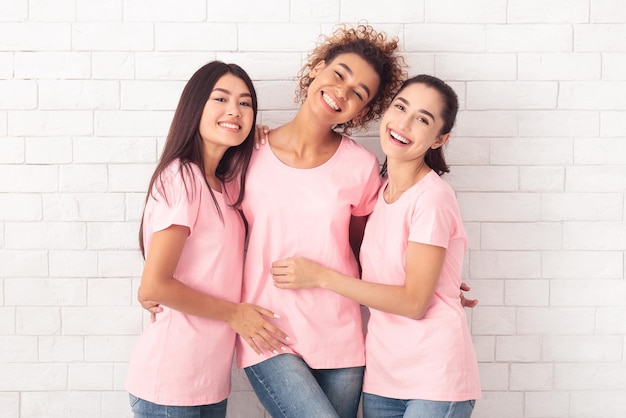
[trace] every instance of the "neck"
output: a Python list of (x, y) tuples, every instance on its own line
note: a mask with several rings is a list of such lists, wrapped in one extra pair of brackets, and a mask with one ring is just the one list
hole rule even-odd
[(323, 126), (302, 115), (297, 115), (294, 119), (281, 127), (277, 131), (282, 130), (283, 136), (288, 142), (286, 145), (298, 153), (302, 153), (308, 151), (316, 152), (325, 149), (329, 146), (334, 146), (341, 137), (341, 135), (333, 131), (331, 126)]
[(207, 152), (205, 149), (204, 157), (203, 161), (206, 179), (212, 189), (216, 190), (221, 191), (221, 182), (217, 179), (216, 174), (217, 167), (223, 156), (226, 150), (225, 148), (223, 152)]
[(300, 137), (303, 141), (310, 140), (316, 142), (320, 142), (320, 138), (325, 139), (323, 140), (330, 139), (331, 140), (338, 135), (333, 130), (333, 125), (326, 123), (322, 123), (316, 118), (312, 116), (310, 112), (306, 112), (306, 107), (302, 106), (294, 118), (286, 125), (291, 125), (298, 133), (297, 137)]
[(404, 192), (417, 183), (427, 175), (430, 170), (423, 159), (417, 163), (414, 161), (399, 161), (388, 159), (387, 164), (387, 168), (388, 184), (385, 191), (386, 193), (386, 200), (389, 202), (397, 200)]

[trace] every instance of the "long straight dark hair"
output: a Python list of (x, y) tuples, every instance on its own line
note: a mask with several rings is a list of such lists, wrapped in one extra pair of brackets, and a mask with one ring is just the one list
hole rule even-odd
[[(253, 124), (251, 130), (242, 144), (229, 148), (224, 154), (217, 167), (215, 176), (223, 182), (239, 179), (239, 194), (232, 206), (237, 206), (241, 204), (245, 190), (245, 179), (250, 158), (252, 154), (258, 106), (257, 97), (252, 81), (246, 72), (236, 64), (229, 64), (218, 61), (212, 61), (197, 70), (189, 80), (184, 88), (177, 106), (160, 159), (151, 178), (146, 198), (146, 203), (156, 183), (161, 181), (161, 177), (165, 169), (177, 159), (180, 163), (179, 171), (189, 199), (193, 188), (188, 185), (185, 180), (188, 176), (195, 177), (190, 164), (196, 164), (203, 175), (203, 179), (207, 184), (204, 162), (204, 145), (199, 129), (200, 122), (205, 105), (211, 93), (219, 79), (226, 74), (231, 74), (241, 79), (247, 86), (251, 95), (253, 112)], [(142, 217), (139, 233), (139, 245), (142, 254), (145, 258), (145, 251), (143, 239), (143, 215)], [(223, 221), (221, 210), (210, 185), (208, 189), (219, 214)]]
[[(459, 106), (457, 95), (451, 87), (439, 78), (429, 75), (421, 74), (408, 79), (402, 85), (393, 98), (394, 98), (404, 89), (410, 85), (415, 83), (423, 84), (438, 91), (443, 100), (442, 118), (444, 123), (439, 133), (441, 135), (450, 133), (454, 125)], [(424, 157), (425, 163), (440, 176), (450, 171), (449, 167), (446, 162), (442, 146), (435, 149), (428, 149)], [(380, 172), (383, 177), (387, 174), (387, 160), (386, 158)]]

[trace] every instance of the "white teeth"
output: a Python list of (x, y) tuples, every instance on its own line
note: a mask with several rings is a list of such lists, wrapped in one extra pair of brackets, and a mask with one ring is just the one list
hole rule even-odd
[(395, 132), (394, 131), (390, 131), (390, 135), (395, 139), (400, 142), (404, 144), (409, 144), (410, 142), (411, 141), (401, 136)]
[(235, 129), (240, 129), (239, 125), (229, 123), (221, 122), (219, 125), (226, 128)]
[(322, 96), (327, 105), (333, 109), (333, 110), (338, 111), (340, 110), (340, 108), (336, 102), (329, 96), (327, 94), (323, 93)]

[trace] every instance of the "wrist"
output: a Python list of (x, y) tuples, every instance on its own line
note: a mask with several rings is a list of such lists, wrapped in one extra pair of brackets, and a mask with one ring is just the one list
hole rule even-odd
[(226, 305), (224, 311), (223, 317), (223, 321), (232, 327), (232, 324), (236, 316), (236, 313), (239, 307), (239, 303), (230, 302), (226, 302)]
[(324, 267), (321, 267), (316, 279), (316, 283), (317, 287), (325, 289), (328, 289), (330, 280), (332, 280), (333, 271), (328, 269)]

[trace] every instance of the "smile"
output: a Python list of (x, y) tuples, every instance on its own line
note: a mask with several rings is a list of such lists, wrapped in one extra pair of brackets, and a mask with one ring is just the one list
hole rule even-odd
[(326, 104), (332, 109), (338, 112), (342, 110), (341, 109), (337, 103), (329, 96), (326, 93), (322, 92), (322, 97)]
[(226, 122), (218, 122), (218, 125), (225, 128), (232, 129), (236, 129), (238, 130), (242, 128), (239, 125)]
[(403, 144), (407, 145), (411, 143), (412, 143), (412, 141), (400, 135), (394, 131), (390, 130), (390, 136), (397, 141)]

